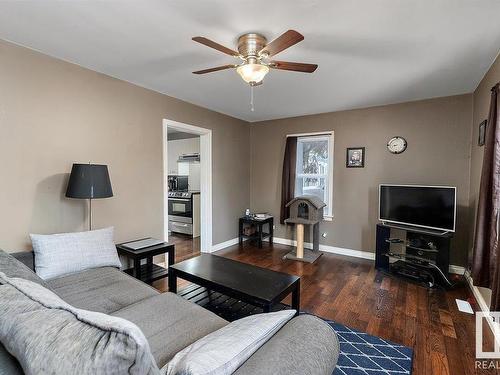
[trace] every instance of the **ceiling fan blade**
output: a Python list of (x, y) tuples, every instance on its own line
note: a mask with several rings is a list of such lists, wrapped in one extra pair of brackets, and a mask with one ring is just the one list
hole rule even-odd
[(267, 57), (271, 57), (303, 40), (304, 36), (296, 31), (294, 30), (288, 30), (277, 38), (268, 44), (263, 48), (259, 52), (260, 55), (267, 55)]
[(270, 62), (269, 63), (269, 67), (272, 68), (276, 69), (294, 71), (308, 73), (312, 73), (317, 69), (318, 65), (316, 64), (301, 63), (281, 61), (272, 61)]
[(238, 57), (239, 53), (231, 49), (224, 46), (204, 37), (196, 36), (198, 37), (193, 37), (192, 40), (207, 46), (215, 49), (231, 56)]
[(196, 71), (193, 72), (193, 74), (203, 74), (218, 71), (233, 68), (237, 67), (239, 65), (232, 64), (228, 64), (230, 65), (225, 65), (207, 69)]

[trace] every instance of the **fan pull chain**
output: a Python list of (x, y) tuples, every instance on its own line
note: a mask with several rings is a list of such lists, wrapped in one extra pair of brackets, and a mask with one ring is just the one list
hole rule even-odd
[(250, 85), (251, 90), (250, 101), (250, 108), (253, 113), (254, 110), (254, 89), (253, 85)]

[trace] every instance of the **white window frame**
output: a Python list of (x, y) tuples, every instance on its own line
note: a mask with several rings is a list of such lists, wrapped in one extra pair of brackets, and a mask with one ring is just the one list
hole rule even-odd
[[(295, 137), (307, 140), (307, 138), (317, 138), (323, 136), (328, 137), (328, 167), (329, 171), (328, 176), (328, 191), (327, 202), (326, 202), (328, 210), (324, 214), (324, 221), (332, 221), (334, 216), (333, 207), (333, 190), (334, 186), (333, 182), (334, 164), (334, 131), (328, 131), (326, 132), (316, 132), (310, 133), (290, 134), (286, 137)], [(299, 174), (301, 175), (309, 177), (323, 177), (323, 175), (306, 174)], [(299, 176), (297, 172), (295, 179)]]

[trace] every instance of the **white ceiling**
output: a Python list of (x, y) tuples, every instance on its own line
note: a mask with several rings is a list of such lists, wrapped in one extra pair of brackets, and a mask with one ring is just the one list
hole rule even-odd
[[(109, 75), (245, 120), (254, 121), (341, 110), (472, 92), (500, 51), (500, 0), (252, 0), (210, 0), (158, 0), (38, 1), (0, 1), (0, 38), (8, 40)], [(191, 71), (234, 62), (231, 57), (191, 41), (192, 36), (205, 36), (234, 49), (237, 36), (246, 32), (261, 32), (270, 40), (288, 29), (295, 29), (305, 35), (305, 40), (276, 56), (280, 60), (316, 63), (320, 66), (314, 74), (274, 71), (267, 76), (263, 85), (255, 89), (255, 112), (249, 111), (250, 88), (231, 70), (199, 76), (193, 75)]]

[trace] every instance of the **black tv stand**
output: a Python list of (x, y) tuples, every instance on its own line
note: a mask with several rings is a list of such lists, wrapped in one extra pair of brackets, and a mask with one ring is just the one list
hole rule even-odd
[[(376, 250), (375, 265), (376, 269), (420, 282), (430, 287), (437, 285), (449, 288), (453, 285), (448, 276), (449, 268), (449, 256), (452, 233), (435, 231), (422, 228), (386, 223), (378, 223), (376, 231)], [(391, 232), (398, 230), (401, 236), (392, 236)]]

